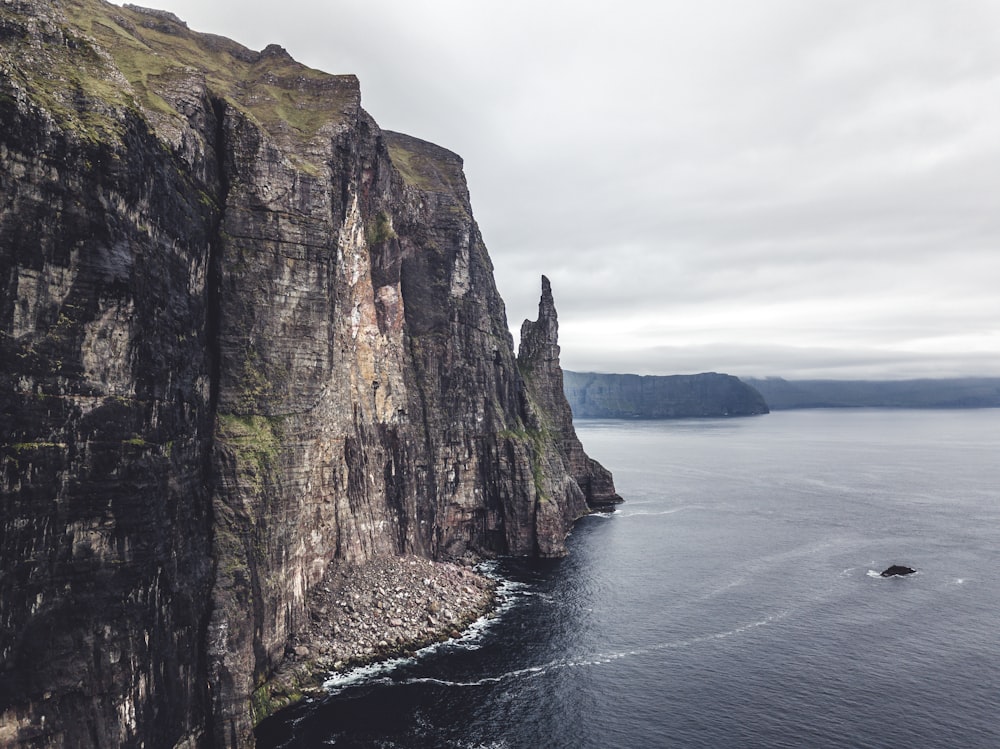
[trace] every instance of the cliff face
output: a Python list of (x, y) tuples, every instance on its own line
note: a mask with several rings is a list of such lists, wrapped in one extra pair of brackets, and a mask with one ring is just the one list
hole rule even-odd
[(437, 559), (502, 553), (559, 555), (573, 519), (615, 497), (610, 475), (586, 457), (554, 395), (558, 359), (524, 359), (530, 389), (519, 371), (489, 258), (471, 213), (460, 158), (434, 145), (380, 129), (361, 107), (357, 80), (306, 69), (276, 46), (255, 53), (225, 39), (193, 33), (171, 15), (89, 0), (13, 1), (0, 6), (0, 405), (0, 492), (0, 742), (40, 746), (237, 746), (252, 743), (252, 720), (266, 712), (267, 679), (304, 616), (306, 595), (333, 560), (358, 561), (377, 555), (411, 553)]
[(694, 375), (644, 376), (628, 374), (601, 374), (568, 372), (564, 372), (566, 396), (572, 407), (573, 414), (579, 418), (676, 418), (744, 416), (769, 413), (768, 405), (757, 390), (731, 375), (708, 373)]

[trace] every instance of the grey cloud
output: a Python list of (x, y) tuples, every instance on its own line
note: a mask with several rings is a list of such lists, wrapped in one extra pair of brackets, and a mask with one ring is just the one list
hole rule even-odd
[(162, 0), (194, 28), (224, 34), (257, 49), (276, 41), (309, 66), (360, 76), (365, 106), (384, 127), (438, 142), (464, 156), (476, 215), (492, 255), (513, 330), (536, 312), (539, 275), (551, 277), (563, 327), (563, 359), (606, 371), (672, 372), (746, 367), (745, 374), (902, 377), (931, 374), (1000, 374), (1000, 308), (995, 291), (1000, 272), (1000, 5), (988, 0), (815, 0), (772, 0), (680, 2), (487, 2), (375, 0), (326, 3), (290, 0), (278, 6), (253, 0)]

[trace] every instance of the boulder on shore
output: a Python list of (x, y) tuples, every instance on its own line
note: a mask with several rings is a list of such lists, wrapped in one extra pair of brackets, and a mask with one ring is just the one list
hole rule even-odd
[(903, 576), (915, 573), (915, 569), (906, 566), (894, 564), (881, 572), (881, 577)]

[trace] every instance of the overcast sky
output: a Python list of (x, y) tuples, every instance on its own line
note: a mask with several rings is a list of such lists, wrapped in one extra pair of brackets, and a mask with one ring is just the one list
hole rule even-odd
[(361, 80), (363, 105), (383, 127), (433, 141), (463, 156), (477, 219), (491, 254), (512, 329), (536, 315), (540, 274), (550, 276), (559, 313), (563, 366), (571, 370), (658, 374), (716, 371), (745, 376), (876, 378), (1000, 374), (1000, 2), (987, 0), (620, 0), (614, 3), (539, 0), (143, 0), (176, 13), (195, 30), (220, 33), (255, 49), (277, 42), (303, 63), (333, 73), (355, 73)]

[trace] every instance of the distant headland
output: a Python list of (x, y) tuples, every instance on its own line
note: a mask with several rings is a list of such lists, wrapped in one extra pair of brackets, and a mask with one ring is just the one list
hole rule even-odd
[(765, 398), (755, 389), (734, 376), (712, 372), (692, 375), (646, 376), (631, 374), (612, 374), (580, 373), (563, 370), (564, 391), (576, 418), (645, 418), (649, 419), (744, 416), (764, 414), (769, 411)]
[(786, 380), (775, 376), (763, 379), (745, 378), (745, 382), (761, 393), (771, 409), (778, 410), (809, 408), (979, 408), (1000, 407), (1000, 378), (967, 377), (963, 378), (893, 380), (887, 381), (861, 380)]
[(747, 416), (765, 414), (773, 410), (821, 408), (1000, 408), (1000, 378), (979, 377), (899, 380), (787, 380), (779, 377), (745, 378), (711, 372), (692, 375), (652, 375), (564, 372), (564, 391), (576, 418), (617, 418), (656, 419)]

